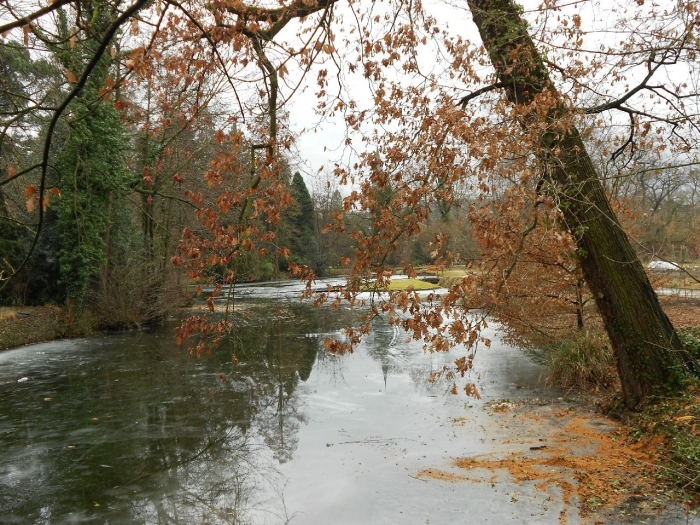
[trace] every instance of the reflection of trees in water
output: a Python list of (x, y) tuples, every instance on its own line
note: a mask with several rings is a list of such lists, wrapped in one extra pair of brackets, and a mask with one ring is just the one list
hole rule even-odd
[[(324, 348), (320, 346), (315, 367), (319, 374), (328, 379), (331, 385), (346, 384), (344, 373), (346, 367), (344, 357), (329, 352)], [(337, 336), (337, 334), (329, 334), (325, 337), (332, 335)]]
[(277, 302), (273, 304), (273, 315), (258, 315), (255, 323), (238, 332), (230, 348), (240, 361), (233, 374), (239, 371), (252, 380), (248, 388), (249, 402), (255, 414), (251, 419), (251, 423), (273, 453), (274, 458), (282, 463), (292, 458), (298, 443), (297, 435), (300, 423), (305, 423), (306, 419), (300, 406), (300, 398), (295, 393), (299, 381), (306, 381), (310, 375), (314, 365), (319, 344), (316, 336), (321, 324), (318, 313), (298, 304)]
[(397, 327), (389, 325), (383, 317), (374, 318), (372, 330), (366, 340), (368, 354), (375, 360), (380, 361), (386, 389), (389, 373), (402, 373), (409, 364), (409, 361), (405, 351), (405, 346), (401, 345), (400, 336), (400, 331)]
[[(291, 458), (297, 447), (299, 425), (306, 421), (297, 390), (299, 383), (309, 378), (321, 343), (317, 335), (346, 325), (347, 313), (311, 309), (302, 305), (283, 304), (278, 308), (268, 304), (265, 311), (253, 309), (234, 339), (197, 361), (174, 344), (171, 330), (165, 330), (160, 335), (144, 333), (97, 341), (99, 348), (83, 354), (77, 363), (54, 361), (54, 369), (35, 376), (35, 384), (54, 401), (37, 406), (35, 397), (22, 397), (20, 389), (2, 393), (0, 446), (5, 456), (0, 464), (0, 500), (10, 502), (9, 518), (21, 522), (61, 522), (75, 518), (101, 522), (194, 523), (284, 523), (287, 519), (283, 497), (285, 480), (276, 467)], [(33, 465), (37, 473), (6, 484), (1, 473), (24, 463)], [(231, 364), (234, 351), (240, 361), (238, 367)]]
[(222, 436), (210, 436), (211, 439), (200, 452), (178, 464), (153, 473), (150, 477), (150, 485), (158, 488), (149, 492), (139, 494), (132, 504), (133, 518), (139, 522), (164, 524), (209, 523), (244, 524), (261, 522), (254, 517), (255, 509), (265, 507), (268, 514), (275, 517), (274, 523), (285, 522), (283, 500), (276, 501), (271, 507), (269, 497), (266, 501), (260, 496), (281, 493), (277, 487), (284, 486), (284, 477), (275, 469), (275, 462), (261, 450), (259, 444), (237, 427)]
[(420, 342), (411, 341), (407, 342), (408, 335), (399, 327), (392, 326), (382, 317), (378, 317), (373, 320), (372, 331), (365, 340), (367, 354), (380, 363), (386, 389), (388, 381), (388, 377), (392, 374), (408, 374), (418, 390), (439, 394), (445, 390), (445, 384), (439, 383), (431, 383), (429, 379), (436, 373), (441, 371), (446, 364), (450, 364), (461, 354), (458, 346), (447, 353), (431, 354), (430, 357), (425, 357)]
[[(322, 342), (328, 337), (342, 337), (341, 330), (356, 323), (360, 315), (360, 311), (343, 308), (314, 308), (307, 304), (301, 304), (297, 301), (280, 302), (274, 305), (274, 317), (267, 317), (267, 322), (275, 327), (271, 330), (259, 330), (270, 335), (267, 348), (280, 350), (280, 344), (290, 346), (281, 349), (287, 363), (293, 362), (305, 354), (309, 359), (304, 359), (298, 371), (299, 380), (306, 381), (314, 368), (324, 376), (329, 377), (332, 383), (344, 382), (343, 373), (345, 366), (343, 358), (326, 351)], [(237, 336), (234, 350), (239, 358), (245, 358), (250, 343)], [(286, 334), (286, 337), (291, 338), (291, 342), (271, 341), (279, 333)], [(288, 328), (281, 330), (275, 325), (280, 322)], [(261, 316), (256, 316), (260, 323)], [(278, 399), (282, 397), (277, 391)], [(300, 352), (299, 347), (305, 348)]]

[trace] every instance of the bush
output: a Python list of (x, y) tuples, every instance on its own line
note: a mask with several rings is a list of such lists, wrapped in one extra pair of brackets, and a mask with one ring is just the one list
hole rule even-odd
[(698, 422), (700, 418), (700, 384), (696, 381), (691, 381), (684, 395), (674, 398), (660, 398), (645, 408), (644, 412), (628, 415), (635, 430), (633, 437), (642, 438), (648, 436), (655, 436), (666, 458), (667, 468), (664, 473), (678, 485), (689, 492), (700, 493), (700, 435), (697, 430)]
[(260, 280), (271, 280), (274, 276), (274, 265), (268, 261), (264, 261), (259, 264), (258, 268), (257, 275)]
[(87, 307), (81, 313), (82, 322), (90, 322), (97, 330), (119, 330), (136, 328), (151, 322), (156, 322), (166, 317), (178, 308), (185, 305), (191, 296), (185, 292), (178, 276), (178, 271), (172, 267), (168, 267), (164, 270), (149, 271), (148, 263), (135, 257), (122, 265), (112, 268), (108, 277), (101, 285), (95, 285), (96, 290), (88, 297)]
[(551, 385), (566, 388), (586, 389), (591, 388), (608, 388), (615, 384), (616, 376), (614, 367), (615, 363), (607, 336), (600, 329), (581, 332), (570, 337), (556, 341), (528, 351), (531, 357), (545, 366), (547, 374), (547, 383)]
[[(645, 408), (643, 412), (631, 416), (639, 438), (649, 433), (661, 437), (664, 451), (667, 455), (668, 464), (667, 475), (683, 489), (696, 494), (700, 493), (700, 433), (698, 429), (700, 421), (700, 383), (697, 379), (688, 381), (686, 392), (681, 396), (674, 398), (660, 398)], [(686, 327), (676, 330), (685, 349), (696, 359), (700, 358), (700, 327)]]
[(696, 327), (679, 328), (677, 332), (682, 344), (687, 351), (697, 360), (700, 356), (700, 328)]

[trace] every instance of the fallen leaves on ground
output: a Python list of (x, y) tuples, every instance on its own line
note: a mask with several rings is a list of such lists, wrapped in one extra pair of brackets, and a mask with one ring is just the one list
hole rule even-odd
[[(631, 443), (627, 429), (614, 422), (592, 414), (580, 415), (578, 411), (533, 409), (533, 407), (521, 407), (508, 414), (506, 410), (493, 410), (493, 424), (508, 427), (507, 434), (512, 434), (515, 439), (503, 440), (504, 447), (497, 447), (493, 453), (481, 456), (457, 458), (452, 461), (452, 465), (462, 470), (463, 474), (434, 469), (424, 469), (417, 473), (418, 478), (455, 482), (500, 483), (528, 484), (547, 494), (554, 494), (551, 489), (558, 488), (565, 507), (559, 517), (561, 523), (567, 523), (566, 509), (576, 504), (582, 517), (597, 511), (621, 506), (629, 499), (644, 499), (651, 502), (650, 494), (656, 494), (659, 456), (657, 443), (650, 441)], [(486, 436), (493, 429), (486, 428)]]

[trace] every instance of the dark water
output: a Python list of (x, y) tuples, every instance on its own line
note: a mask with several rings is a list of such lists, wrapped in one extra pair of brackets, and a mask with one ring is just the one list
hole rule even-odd
[[(488, 485), (473, 486), (468, 498), (458, 492), (466, 488), (434, 486), (416, 478), (414, 473), (432, 460), (487, 451), (488, 440), (479, 427), (483, 413), (474, 399), (446, 394), (446, 385), (428, 383), (429, 375), (465, 352), (458, 349), (448, 355), (424, 354), (419, 344), (403, 342), (406, 336), (381, 323), (353, 355), (340, 357), (328, 355), (321, 340), (353, 322), (354, 313), (347, 310), (315, 309), (293, 300), (271, 300), (262, 287), (249, 289), (256, 299), (244, 304), (245, 316), (232, 341), (198, 360), (174, 342), (175, 321), (155, 330), (88, 339), (39, 344), (0, 353), (0, 523), (229, 523), (238, 524), (321, 523), (468, 523), (478, 501), (496, 524), (513, 517), (513, 504), (506, 509)], [(513, 397), (539, 389), (539, 369), (516, 350), (496, 342), (491, 349), (479, 349), (480, 388), (485, 399)], [(461, 418), (474, 419), (474, 424), (455, 427), (448, 423)]]

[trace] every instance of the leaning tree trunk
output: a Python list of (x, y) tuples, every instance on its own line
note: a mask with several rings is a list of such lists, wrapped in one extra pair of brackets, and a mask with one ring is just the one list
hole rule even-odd
[(615, 354), (625, 403), (630, 407), (635, 407), (654, 394), (659, 394), (678, 386), (688, 374), (698, 374), (697, 365), (683, 348), (671, 323), (665, 314), (638, 258), (612, 210), (597, 173), (577, 129), (572, 125), (562, 125), (568, 114), (566, 106), (550, 79), (548, 71), (527, 30), (527, 24), (520, 15), (520, 9), (513, 0), (468, 0), (468, 4), (498, 78), (499, 85), (504, 87), (509, 101), (515, 105), (521, 127), (535, 136), (537, 155), (547, 165), (547, 176), (557, 192), (566, 223), (576, 240), (583, 274), (590, 288), (602, 317)]

